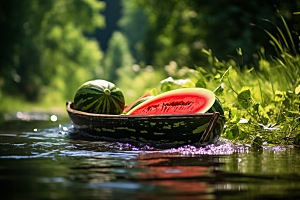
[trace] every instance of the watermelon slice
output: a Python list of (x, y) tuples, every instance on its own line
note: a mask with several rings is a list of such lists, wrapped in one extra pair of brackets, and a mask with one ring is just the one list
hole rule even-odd
[(153, 96), (157, 95), (157, 93), (156, 88), (155, 88), (151, 90), (139, 98), (131, 104), (130, 105), (125, 107), (124, 112), (127, 113), (132, 107), (135, 103), (144, 98), (149, 96)]
[(184, 88), (180, 89), (169, 91), (156, 96), (138, 105), (132, 109), (126, 114), (131, 115), (147, 115), (168, 114), (177, 114), (200, 113), (205, 113), (211, 108), (215, 101), (215, 94), (211, 91), (206, 89), (200, 88)]

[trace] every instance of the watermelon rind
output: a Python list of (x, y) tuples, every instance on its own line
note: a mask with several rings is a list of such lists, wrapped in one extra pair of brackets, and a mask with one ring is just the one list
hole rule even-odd
[(211, 108), (207, 111), (207, 113), (211, 113), (218, 112), (222, 115), (224, 115), (224, 112), (222, 104), (216, 95), (215, 101)]
[(155, 96), (149, 96), (145, 97), (141, 99), (140, 99), (134, 103), (130, 109), (131, 110), (135, 107), (144, 102), (148, 100), (153, 98)]
[(131, 110), (134, 104), (136, 103), (140, 100), (146, 97), (151, 96), (155, 96), (157, 95), (157, 91), (156, 88), (151, 89), (149, 92), (148, 92), (142, 96), (140, 97), (128, 106), (127, 105), (124, 109), (124, 113), (130, 112), (128, 111)]
[(125, 100), (122, 91), (118, 88), (112, 83), (108, 81), (102, 80), (92, 80), (94, 81), (89, 81), (80, 86), (75, 95), (74, 99), (74, 103), (75, 109), (85, 112), (100, 114), (120, 114), (123, 112), (125, 105)]
[(183, 88), (169, 91), (156, 96), (138, 105), (127, 113), (129, 115), (145, 115), (166, 114), (177, 114), (200, 113), (205, 113), (211, 108), (215, 101), (215, 95), (212, 91), (202, 88)]

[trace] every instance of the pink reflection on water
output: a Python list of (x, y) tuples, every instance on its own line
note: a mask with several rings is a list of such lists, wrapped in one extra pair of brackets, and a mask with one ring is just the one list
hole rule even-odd
[(230, 144), (225, 144), (216, 146), (213, 144), (203, 147), (199, 147), (191, 146), (189, 145), (177, 148), (173, 148), (169, 150), (166, 151), (169, 151), (171, 153), (179, 153), (185, 155), (228, 155), (236, 152), (241, 153), (247, 153), (248, 151), (248, 147), (235, 147)]

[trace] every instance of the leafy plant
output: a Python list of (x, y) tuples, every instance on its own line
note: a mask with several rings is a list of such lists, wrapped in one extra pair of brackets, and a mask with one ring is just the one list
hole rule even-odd
[[(246, 143), (250, 143), (254, 146), (262, 146), (264, 142), (275, 144), (290, 144), (294, 143), (299, 145), (300, 119), (300, 57), (296, 50), (289, 30), (285, 22), (283, 17), (281, 17), (289, 39), (285, 38), (283, 31), (279, 28), (281, 38), (276, 38), (264, 29), (270, 37), (278, 53), (277, 57), (266, 58), (263, 47), (259, 53), (258, 70), (253, 67), (249, 69), (247, 65), (240, 66), (235, 58), (227, 62), (219, 60), (213, 56), (211, 51), (203, 49), (202, 52), (207, 55), (207, 59), (210, 66), (205, 68), (197, 66), (195, 86), (207, 88), (214, 91), (223, 104), (226, 116), (228, 120), (225, 130), (222, 136), (233, 141)], [(237, 53), (243, 61), (243, 52), (238, 48)], [(183, 78), (178, 75), (177, 78)], [(292, 44), (292, 48), (288, 44)]]

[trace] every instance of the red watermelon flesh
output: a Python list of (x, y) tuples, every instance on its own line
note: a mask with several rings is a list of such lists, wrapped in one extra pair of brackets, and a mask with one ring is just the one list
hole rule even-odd
[(147, 115), (168, 114), (177, 114), (200, 113), (204, 113), (208, 111), (215, 102), (215, 94), (211, 91), (206, 89), (200, 88), (181, 88), (183, 89), (172, 90), (156, 96), (140, 104), (131, 110), (126, 114), (131, 115)]
[(151, 96), (154, 94), (155, 96), (156, 90), (155, 88), (153, 89), (142, 96), (140, 97), (131, 104), (128, 106), (126, 106), (123, 112), (127, 113), (135, 103), (141, 99), (142, 99), (146, 97)]

